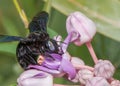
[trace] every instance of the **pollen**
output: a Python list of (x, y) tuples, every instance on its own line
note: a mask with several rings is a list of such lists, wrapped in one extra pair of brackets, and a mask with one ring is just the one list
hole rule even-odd
[(40, 66), (44, 61), (44, 57), (41, 55), (39, 55), (37, 61), (37, 62)]

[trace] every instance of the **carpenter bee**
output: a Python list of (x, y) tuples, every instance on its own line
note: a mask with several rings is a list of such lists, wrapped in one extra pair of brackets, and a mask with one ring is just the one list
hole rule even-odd
[(60, 47), (57, 42), (57, 41), (53, 40), (55, 39), (50, 38), (48, 33), (47, 32), (47, 24), (48, 18), (49, 16), (47, 12), (43, 11), (39, 13), (34, 17), (33, 18), (31, 22), (30, 22), (28, 27), (29, 29), (30, 34), (26, 37), (24, 38), (15, 36), (1, 35), (0, 36), (0, 42), (4, 42), (19, 41), (16, 51), (16, 53), (17, 59), (19, 63), (23, 69), (27, 69), (28, 65), (32, 64), (34, 65), (38, 64), (37, 60), (39, 55), (43, 56), (48, 55), (52, 53), (62, 54), (61, 49), (60, 51)]

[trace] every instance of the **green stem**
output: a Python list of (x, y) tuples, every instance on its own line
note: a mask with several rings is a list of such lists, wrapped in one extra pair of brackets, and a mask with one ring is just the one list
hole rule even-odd
[(98, 59), (93, 48), (91, 44), (91, 42), (87, 42), (89, 43), (86, 43), (86, 45), (90, 53), (95, 64), (98, 62)]
[(21, 18), (25, 26), (25, 28), (27, 28), (29, 23), (25, 13), (23, 9), (22, 10), (17, 0), (13, 0), (13, 2)]
[(51, 10), (52, 0), (47, 0), (45, 3), (45, 5), (43, 9), (45, 11), (49, 13), (50, 13)]

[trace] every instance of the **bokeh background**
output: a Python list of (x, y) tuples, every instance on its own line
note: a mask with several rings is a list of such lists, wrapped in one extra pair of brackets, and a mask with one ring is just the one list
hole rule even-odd
[[(120, 10), (119, 12), (120, 5), (120, 1), (118, 0), (52, 0), (52, 5), (50, 13), (50, 17), (48, 27), (48, 31), (51, 36), (58, 35), (58, 34), (62, 36), (64, 40), (67, 35), (66, 29), (66, 25), (65, 27), (67, 15), (70, 13), (76, 11), (80, 11), (90, 18), (94, 21), (97, 27), (97, 32), (92, 42), (94, 48), (97, 55), (99, 59), (107, 59), (111, 61), (114, 65), (116, 67), (116, 71), (114, 75), (115, 78), (120, 80)], [(0, 43), (0, 86), (14, 86), (16, 83), (17, 78), (23, 70), (22, 69), (17, 62), (15, 52), (16, 54), (16, 47), (18, 43), (19, 42), (11, 42), (7, 43)], [(25, 29), (24, 25), (14, 4), (12, 0), (0, 0), (0, 34), (12, 35), (16, 36), (20, 36), (24, 37), (28, 35), (28, 29)], [(42, 10), (47, 0), (19, 0), (20, 5), (24, 10), (26, 14), (29, 21), (31, 20), (34, 15)], [(72, 44), (71, 43), (68, 50), (72, 56), (76, 56), (79, 57), (84, 60), (86, 64), (92, 66), (94, 65), (90, 55), (85, 45), (78, 47)], [(69, 82), (62, 78), (56, 78), (54, 82), (56, 83), (73, 84)]]

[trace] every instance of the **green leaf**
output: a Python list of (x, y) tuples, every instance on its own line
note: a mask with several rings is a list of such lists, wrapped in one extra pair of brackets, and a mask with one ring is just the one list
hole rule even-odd
[(44, 6), (43, 10), (49, 13), (50, 13), (51, 9), (52, 0), (47, 0), (47, 1)]
[[(119, 16), (120, 12), (119, 10), (120, 6), (120, 2), (116, 0), (104, 0), (106, 1), (100, 0), (90, 0), (92, 1), (86, 0), (63, 0), (65, 1), (61, 0), (54, 0), (52, 4), (53, 7), (60, 12), (66, 15), (68, 15), (72, 12), (76, 11), (80, 11), (82, 12), (90, 18), (95, 22), (97, 27), (97, 31), (105, 36), (109, 37), (115, 40), (120, 42), (120, 15)], [(43, 0), (45, 1), (47, 0)]]
[(17, 86), (16, 82), (15, 84), (9, 85), (12, 86)]
[(52, 29), (48, 27), (48, 32), (50, 36), (50, 37), (54, 37), (54, 36), (58, 35), (58, 33)]
[[(21, 7), (25, 12), (27, 17), (30, 18), (31, 18), (32, 14), (35, 14), (36, 9), (35, 8), (36, 4), (35, 6), (35, 1), (33, 0), (20, 0), (19, 3)], [(28, 4), (28, 2), (29, 2), (29, 3)], [(17, 13), (17, 10), (16, 11)]]
[(12, 35), (18, 35), (19, 33), (12, 21), (13, 20), (11, 20), (6, 16), (2, 16), (2, 22), (7, 34)]
[(0, 52), (4, 52), (14, 54), (15, 56), (16, 52), (17, 42), (8, 42), (4, 43), (0, 43)]

